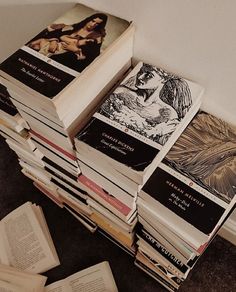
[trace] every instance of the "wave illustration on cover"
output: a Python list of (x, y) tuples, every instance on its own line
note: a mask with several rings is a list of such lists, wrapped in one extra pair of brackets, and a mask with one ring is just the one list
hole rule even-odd
[(236, 128), (231, 126), (225, 122), (207, 113), (201, 112), (194, 119), (177, 141), (168, 153), (164, 162), (173, 168), (187, 176), (200, 185), (221, 199), (228, 203), (232, 200), (236, 193)]
[(164, 145), (182, 119), (191, 107), (193, 102), (189, 85), (184, 79), (151, 65), (140, 63), (134, 69), (128, 77), (115, 90), (106, 100), (102, 105), (98, 112), (102, 115), (119, 124), (126, 127), (126, 132), (132, 131), (141, 136), (142, 140), (149, 139), (160, 145)]

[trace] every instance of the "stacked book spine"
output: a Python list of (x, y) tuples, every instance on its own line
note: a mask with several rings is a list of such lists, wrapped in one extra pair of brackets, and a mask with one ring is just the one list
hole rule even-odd
[(1, 135), (12, 150), (18, 155), (19, 161), (23, 160), (35, 166), (39, 167), (43, 166), (42, 160), (43, 154), (37, 149), (30, 136), (29, 130), (30, 130), (28, 123), (23, 119), (18, 110), (12, 102), (11, 97), (6, 87), (2, 84), (0, 84), (0, 111), (1, 115), (0, 122), (0, 133)]

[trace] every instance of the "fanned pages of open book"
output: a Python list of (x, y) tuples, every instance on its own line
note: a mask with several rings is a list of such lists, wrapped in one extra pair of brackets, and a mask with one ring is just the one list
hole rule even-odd
[(28, 271), (34, 273), (42, 273), (60, 264), (55, 247), (52, 240), (48, 227), (41, 208), (30, 202), (26, 202), (3, 218), (0, 222), (0, 263), (12, 266), (24, 271)]
[(7, 266), (7, 265), (0, 264), (0, 291), (3, 292), (43, 292), (45, 283), (46, 283), (47, 277), (41, 275), (35, 274), (29, 272), (21, 271), (15, 268)]
[(118, 292), (118, 290), (115, 282), (113, 276), (109, 263), (106, 261), (103, 262), (83, 270), (72, 275), (62, 280), (56, 282), (45, 287), (45, 292), (52, 292), (56, 291), (65, 292), (77, 292), (81, 291), (98, 292)]

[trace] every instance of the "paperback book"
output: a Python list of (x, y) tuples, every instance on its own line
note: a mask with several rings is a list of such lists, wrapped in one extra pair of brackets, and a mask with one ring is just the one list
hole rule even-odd
[(45, 111), (53, 115), (57, 114), (61, 120), (69, 114), (74, 116), (84, 111), (87, 106), (94, 101), (99, 94), (116, 76), (125, 67), (129, 67), (132, 54), (134, 29), (132, 23), (117, 17), (97, 11), (81, 4), (76, 4), (73, 8), (57, 19), (0, 64), (0, 72), (1, 80), (6, 87), (11, 91), (11, 96), (18, 101), (17, 94), (25, 105), (32, 104), (36, 104)]
[(92, 198), (108, 209), (117, 216), (126, 222), (132, 222), (134, 214), (136, 214), (136, 210), (135, 206), (129, 206), (124, 203), (94, 182), (85, 176), (81, 174), (78, 178), (78, 181), (83, 184), (86, 188), (86, 190), (90, 197)]
[(208, 242), (212, 235), (217, 231), (219, 227), (235, 206), (236, 198), (235, 194), (236, 178), (236, 127), (230, 125), (216, 117), (205, 112), (201, 111), (195, 117), (173, 146), (163, 161), (156, 169), (141, 191), (140, 196), (144, 201), (156, 214), (156, 218), (170, 228), (173, 232), (178, 234), (187, 240), (195, 242), (195, 247), (200, 246)]
[(163, 69), (140, 62), (135, 67), (114, 91), (108, 95), (100, 107), (87, 124), (75, 137), (75, 146), (80, 156), (87, 158), (113, 173), (117, 173), (129, 178), (137, 184), (137, 191), (145, 182), (165, 155), (187, 125), (200, 107), (202, 91), (202, 87), (197, 84), (175, 75), (167, 72)]

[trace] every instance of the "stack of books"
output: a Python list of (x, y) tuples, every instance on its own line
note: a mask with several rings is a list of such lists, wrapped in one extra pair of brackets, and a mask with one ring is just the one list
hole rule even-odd
[[(135, 65), (131, 63), (134, 31), (132, 23), (105, 13), (98, 12), (78, 3), (74, 8), (59, 18), (0, 64), (0, 131), (9, 145), (18, 155), (23, 174), (30, 178), (38, 189), (61, 207), (65, 208), (92, 232), (99, 231), (135, 258), (135, 264), (171, 291), (177, 290), (235, 206), (235, 168), (236, 130), (212, 115), (199, 111), (203, 89), (200, 85), (155, 66), (140, 62)], [(63, 285), (74, 278), (64, 279)], [(46, 290), (54, 289), (57, 283)]]
[(155, 170), (140, 192), (137, 204), (140, 225), (137, 233), (138, 239), (138, 252), (136, 258), (136, 264), (164, 285), (171, 291), (175, 291), (184, 280), (197, 261), (235, 207), (236, 199), (235, 186), (236, 162), (235, 158), (236, 142), (236, 128), (208, 113), (200, 111), (194, 118), (170, 150), (164, 159)]
[[(0, 107), (1, 121), (1, 125), (5, 125), (5, 127), (9, 128), (15, 132), (19, 133), (26, 128), (27, 129), (29, 129), (29, 126), (19, 113), (14, 104), (11, 102), (9, 93), (6, 88), (6, 87), (1, 84), (0, 85)], [(3, 131), (1, 127), (1, 133), (5, 134), (5, 137), (7, 137), (7, 130)]]
[(75, 137), (75, 146), (77, 151), (77, 155), (80, 160), (89, 165), (124, 189), (133, 196), (136, 196), (139, 191), (181, 133), (191, 120), (200, 107), (203, 89), (198, 85), (154, 66), (140, 62), (135, 67), (114, 91), (109, 95), (91, 118), (87, 124)]
[(29, 126), (19, 113), (19, 112), (13, 103), (12, 103), (10, 95), (6, 87), (2, 84), (0, 84), (0, 112), (1, 116), (0, 121), (0, 132), (1, 136), (5, 139), (10, 148), (15, 151), (19, 158), (23, 158), (27, 161), (29, 161), (34, 164), (42, 166), (42, 162), (41, 161), (42, 155), (31, 140), (29, 132)]
[(64, 279), (53, 283), (45, 287), (47, 277), (39, 274), (45, 272), (59, 265), (60, 263), (50, 232), (41, 207), (30, 202), (26, 202), (5, 216), (0, 222), (0, 278), (0, 291), (23, 292), (62, 291), (68, 292), (69, 291), (91, 291), (112, 291), (117, 292), (118, 290), (108, 261), (105, 261), (78, 272)]
[(65, 13), (4, 61), (0, 65), (0, 80), (4, 87), (9, 93), (9, 99), (21, 116), (21, 120), (16, 119), (16, 125), (20, 131), (20, 121), (24, 119), (29, 127), (29, 132), (24, 132), (32, 148), (32, 153), (25, 153), (25, 149), (11, 141), (7, 141), (9, 145), (17, 154), (24, 174), (34, 181), (35, 186), (61, 207), (65, 207), (81, 222), (92, 231), (96, 231), (97, 225), (89, 218), (94, 215), (87, 203), (87, 193), (83, 185), (78, 178), (81, 174), (74, 148), (74, 136), (84, 125), (103, 97), (118, 81), (129, 68), (131, 64), (131, 59), (133, 52), (133, 42), (134, 28), (131, 22), (122, 19), (108, 14), (99, 12), (80, 4), (76, 4), (73, 8)]
[(129, 67), (132, 55), (133, 41), (133, 27), (129, 22), (107, 14), (99, 13), (88, 7), (78, 4), (36, 36), (2, 63), (0, 69), (2, 82), (7, 88), (15, 105), (25, 120), (29, 123), (32, 137), (40, 149), (43, 147), (44, 151), (50, 150), (60, 157), (59, 161), (71, 168), (74, 174), (78, 175), (78, 166), (73, 148), (73, 135), (85, 122), (90, 113), (102, 97)]
[(153, 171), (198, 110), (201, 102), (202, 87), (197, 84), (170, 73), (151, 65), (139, 62), (115, 89), (109, 93), (85, 126), (78, 133), (75, 138), (76, 153), (82, 173), (79, 179), (85, 187), (90, 197), (88, 201), (89, 205), (106, 216), (105, 207), (110, 216), (117, 217), (131, 225), (136, 217), (136, 203), (138, 192)]

